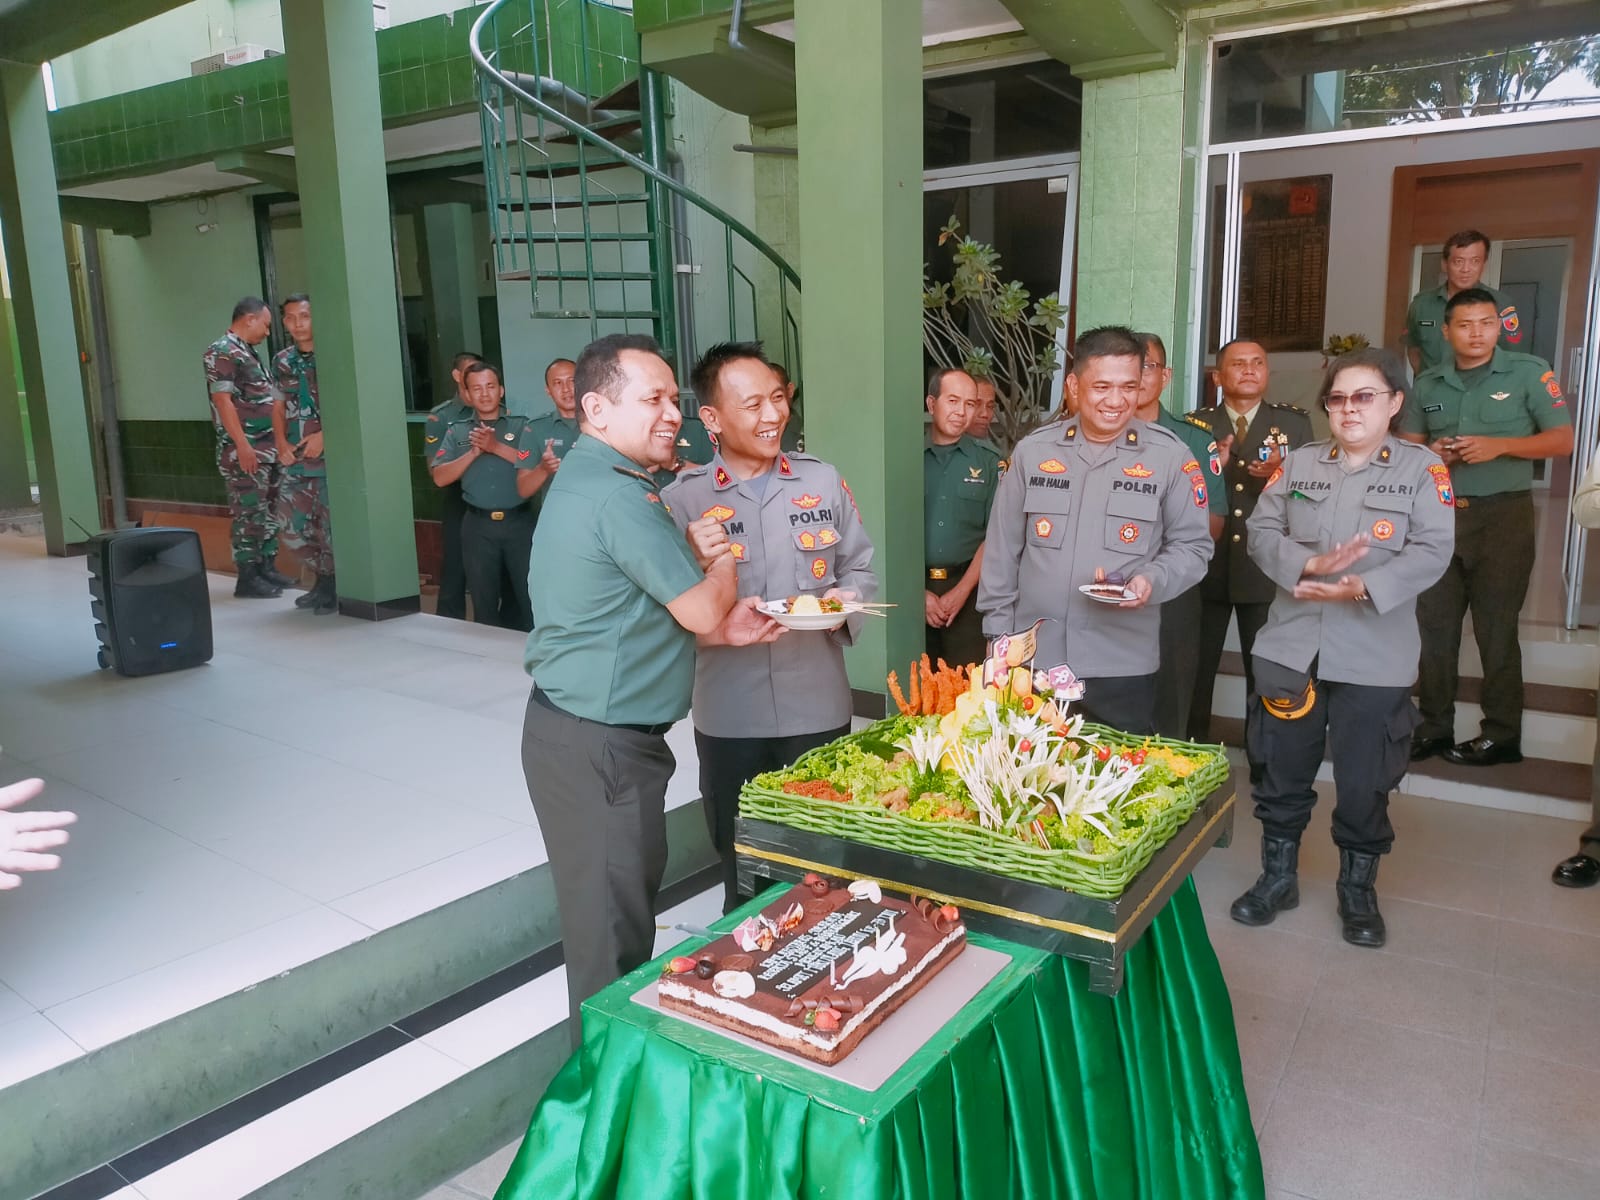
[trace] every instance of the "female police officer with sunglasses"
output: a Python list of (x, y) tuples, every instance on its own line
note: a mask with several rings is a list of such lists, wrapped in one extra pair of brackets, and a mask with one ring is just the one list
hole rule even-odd
[(1253, 788), (1256, 814), (1263, 824), (1262, 875), (1230, 909), (1234, 920), (1260, 926), (1298, 903), (1297, 861), (1300, 838), (1316, 801), (1314, 783), (1326, 742), (1330, 745), (1337, 795), (1331, 828), (1341, 856), (1337, 893), (1345, 940), (1359, 946), (1381, 946), (1387, 937), (1375, 893), (1378, 858), (1390, 849), (1394, 833), (1387, 816), (1388, 796), (1406, 770), (1416, 713), (1410, 697), (1420, 648), (1415, 608), (1417, 596), (1442, 575), (1454, 548), (1453, 496), (1448, 471), (1435, 454), (1394, 434), (1406, 383), (1398, 359), (1387, 352), (1362, 349), (1331, 363), (1318, 396), (1330, 419), (1332, 438), (1293, 450), (1263, 492), (1248, 525), (1248, 553), (1279, 588), (1266, 625), (1255, 641), (1257, 697), (1251, 697), (1247, 728), (1252, 760), (1265, 764), (1263, 780)]

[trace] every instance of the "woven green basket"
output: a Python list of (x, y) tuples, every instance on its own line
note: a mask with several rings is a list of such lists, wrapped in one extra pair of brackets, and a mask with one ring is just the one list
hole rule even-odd
[[(825, 801), (747, 783), (740, 793), (740, 815), (749, 818), (934, 859), (995, 874), (1055, 887), (1100, 899), (1115, 899), (1187, 820), (1202, 800), (1228, 777), (1228, 765), (1221, 747), (1133, 736), (1101, 726), (1084, 727), (1113, 748), (1165, 745), (1185, 754), (1205, 756), (1205, 764), (1173, 787), (1179, 799), (1149, 819), (1138, 839), (1104, 856), (1075, 849), (1044, 848), (968, 822), (915, 820), (873, 804)], [(826, 758), (844, 744), (881, 741), (883, 722), (807, 753), (795, 765)]]

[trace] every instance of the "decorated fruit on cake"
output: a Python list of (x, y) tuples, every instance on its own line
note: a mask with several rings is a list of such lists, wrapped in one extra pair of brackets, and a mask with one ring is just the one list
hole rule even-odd
[(809, 873), (803, 882), (725, 935), (690, 954), (671, 959), (658, 982), (659, 1005), (829, 1066), (837, 1062), (965, 948), (966, 932), (957, 908), (920, 897), (905, 901), (884, 896), (872, 881), (843, 882)]

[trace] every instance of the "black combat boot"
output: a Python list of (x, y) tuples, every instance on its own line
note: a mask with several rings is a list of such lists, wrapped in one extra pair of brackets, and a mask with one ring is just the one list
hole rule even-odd
[(237, 564), (237, 576), (234, 594), (235, 598), (276, 598), (282, 594), (282, 589), (271, 583), (260, 575), (256, 564), (243, 562)]
[(1230, 914), (1234, 920), (1248, 925), (1259, 926), (1271, 923), (1279, 912), (1297, 907), (1299, 900), (1297, 876), (1298, 840), (1263, 835), (1261, 852), (1262, 872), (1252, 887), (1232, 904)]
[(266, 558), (257, 561), (256, 565), (260, 577), (279, 589), (295, 586), (297, 581), (277, 570), (274, 562)]
[(331, 576), (318, 575), (315, 584), (294, 601), (295, 607), (303, 609), (308, 608), (315, 608), (319, 602), (320, 596), (324, 588), (324, 580), (331, 580)]
[(1349, 944), (1366, 947), (1382, 947), (1386, 941), (1386, 927), (1377, 903), (1375, 884), (1380, 856), (1340, 848), (1340, 874), (1336, 886), (1339, 913), (1343, 922), (1343, 937)]
[(337, 612), (337, 595), (334, 574), (319, 575), (313, 593), (317, 598), (313, 606), (314, 615), (329, 615)]

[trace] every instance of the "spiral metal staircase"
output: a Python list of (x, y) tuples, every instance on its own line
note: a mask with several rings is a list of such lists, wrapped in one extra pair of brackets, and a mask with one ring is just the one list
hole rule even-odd
[(533, 321), (577, 322), (590, 339), (611, 332), (650, 332), (662, 345), (684, 381), (697, 353), (722, 340), (763, 339), (771, 356), (799, 373), (799, 276), (784, 259), (744, 224), (686, 186), (665, 135), (665, 85), (657, 74), (641, 67), (631, 11), (596, 0), (494, 0), (474, 23), (470, 43), (479, 81), (483, 152), (497, 278), (503, 283), (527, 281)]

